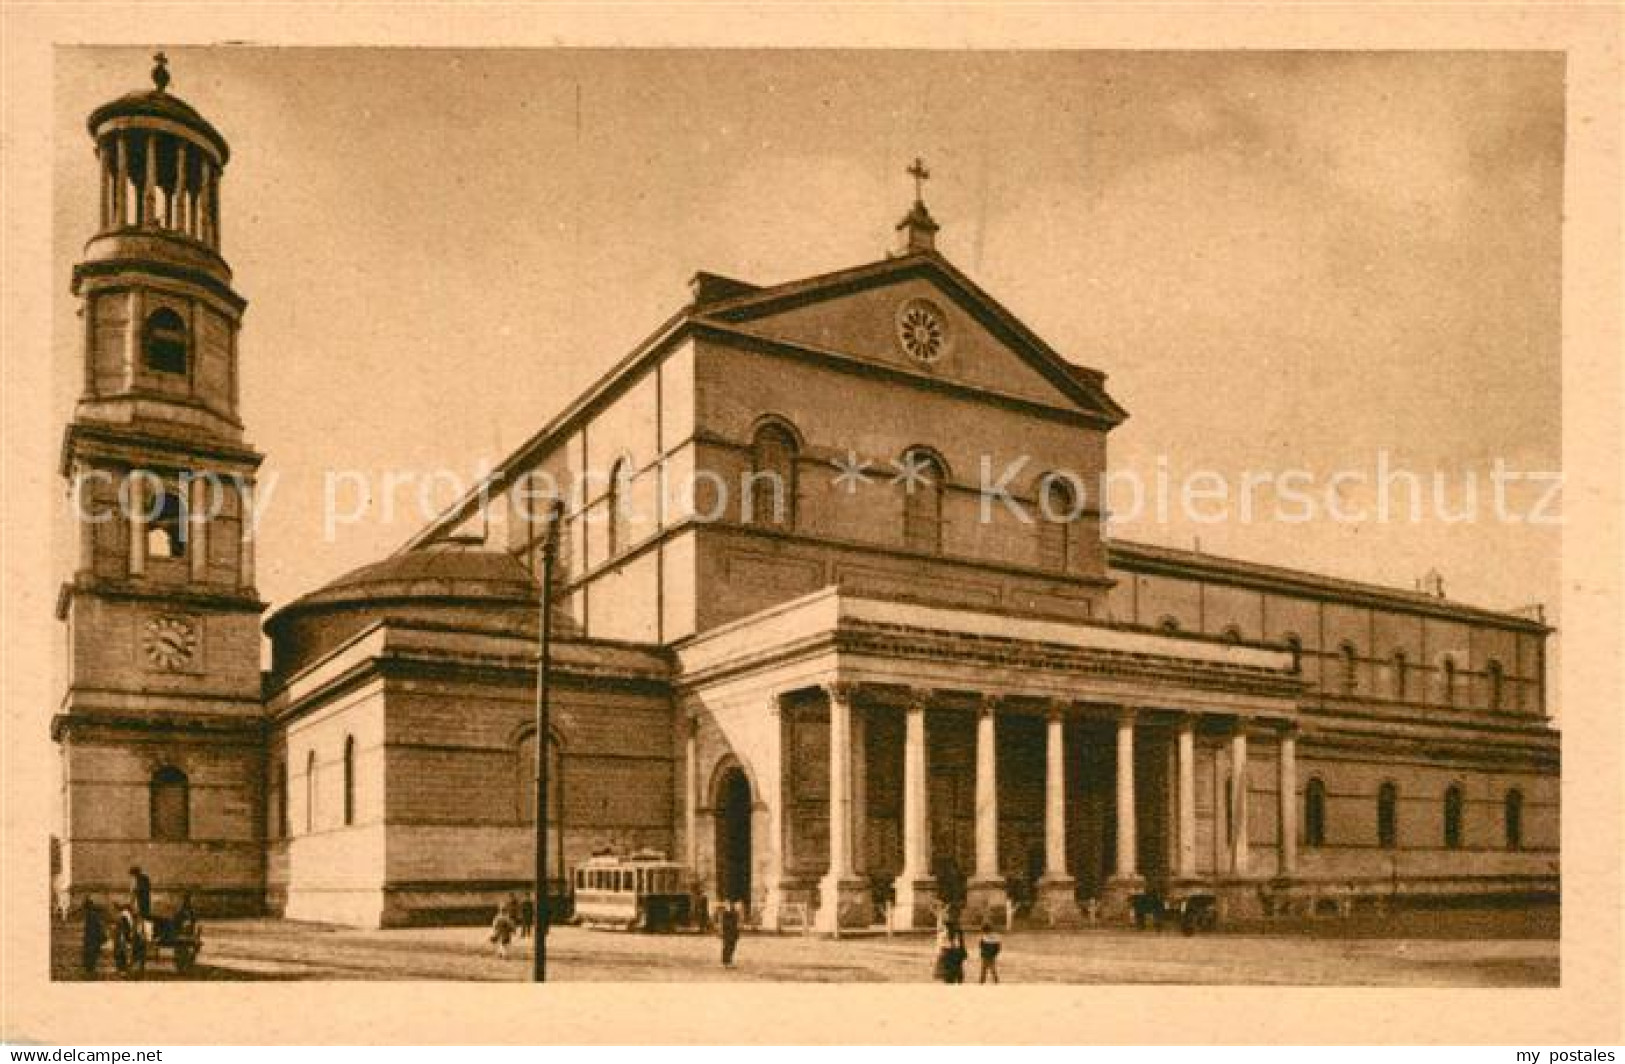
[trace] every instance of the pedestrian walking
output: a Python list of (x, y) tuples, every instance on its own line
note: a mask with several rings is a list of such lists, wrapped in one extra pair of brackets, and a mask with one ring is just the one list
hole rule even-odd
[(521, 940), (528, 939), (531, 935), (536, 915), (535, 906), (531, 896), (527, 894), (520, 902), (518, 914), (518, 933)]
[(935, 966), (935, 977), (946, 983), (964, 983), (964, 966), (967, 956), (962, 928), (951, 919), (945, 919), (939, 927), (937, 939), (937, 954)]
[(721, 959), (724, 967), (733, 967), (736, 949), (741, 934), (739, 909), (737, 901), (729, 901), (723, 909), (719, 920), (722, 949)]
[(83, 907), (82, 969), (87, 978), (96, 978), (101, 951), (106, 939), (106, 928), (102, 912), (93, 899), (87, 897)]
[(979, 983), (986, 983), (990, 978), (996, 984), (1000, 983), (997, 960), (1002, 948), (1001, 940), (990, 920), (983, 920), (979, 942), (980, 971)]
[[(509, 902), (504, 902), (497, 910), (492, 926), (490, 940), (494, 945), (496, 955), (500, 958), (507, 958), (508, 948), (514, 933), (515, 919)], [(510, 896), (510, 902), (515, 900)]]

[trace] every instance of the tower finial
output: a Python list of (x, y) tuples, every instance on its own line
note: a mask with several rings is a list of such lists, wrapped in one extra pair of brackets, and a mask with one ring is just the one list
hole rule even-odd
[(923, 201), (923, 183), (932, 176), (921, 158), (917, 157), (905, 172), (914, 178), (916, 195), (912, 208), (896, 228), (901, 235), (900, 247), (897, 253), (903, 255), (935, 251), (935, 235), (939, 228)]
[(151, 77), (158, 91), (164, 92), (172, 79), (167, 69), (168, 59), (164, 52), (160, 51), (153, 55), (154, 65), (151, 72)]

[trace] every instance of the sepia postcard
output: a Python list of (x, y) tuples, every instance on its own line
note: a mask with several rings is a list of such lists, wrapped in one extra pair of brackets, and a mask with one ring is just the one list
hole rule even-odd
[(6, 18), (5, 1040), (53, 1043), (1014, 1042), (1616, 1043), (1620, 1040), (1620, 12), (1603, 7), (798, 7), (335, 7), (16, 7)]

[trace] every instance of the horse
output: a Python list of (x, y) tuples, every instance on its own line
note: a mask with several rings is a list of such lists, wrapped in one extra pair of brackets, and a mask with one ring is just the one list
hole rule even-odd
[(148, 929), (138, 913), (128, 904), (119, 905), (113, 933), (113, 955), (116, 969), (123, 974), (133, 966), (138, 974), (144, 974), (148, 949)]

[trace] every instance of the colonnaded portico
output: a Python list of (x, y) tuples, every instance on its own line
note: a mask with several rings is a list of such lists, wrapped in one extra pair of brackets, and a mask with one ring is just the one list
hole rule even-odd
[[(1290, 653), (1267, 647), (850, 597), (831, 588), (710, 634), (679, 649), (688, 719), (687, 852), (696, 880), (721, 897), (731, 893), (725, 870), (741, 829), (751, 840), (750, 889), (738, 891), (767, 927), (807, 914), (821, 931), (871, 925), (891, 903), (893, 927), (929, 926), (939, 900), (961, 904), (969, 921), (1015, 909), (1056, 927), (1077, 921), (1082, 901), (1117, 910), (1137, 891), (1200, 886), (1243, 901), (1286, 888), (1295, 868), (1297, 681)], [(742, 771), (751, 783), (751, 823), (730, 825), (718, 786)], [(1268, 817), (1252, 816), (1249, 794), (1273, 797)], [(1268, 860), (1253, 860), (1253, 847), (1264, 840), (1274, 852)]]

